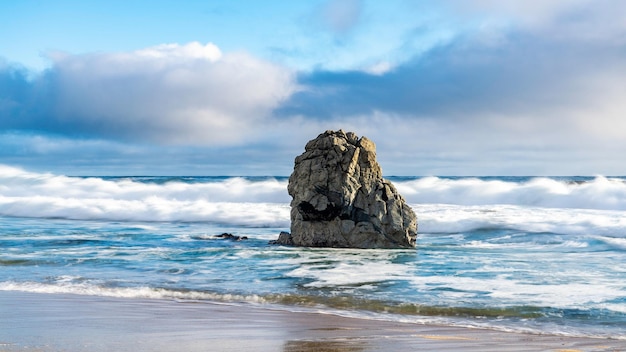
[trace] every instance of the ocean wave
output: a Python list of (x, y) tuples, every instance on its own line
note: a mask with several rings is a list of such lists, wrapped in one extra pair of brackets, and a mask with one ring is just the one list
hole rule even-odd
[(422, 233), (461, 233), (479, 230), (501, 230), (505, 229), (537, 233), (549, 233), (569, 235), (596, 235), (621, 238), (626, 237), (626, 218), (622, 211), (585, 209), (548, 208), (530, 207), (511, 205), (466, 206), (445, 204), (412, 204), (413, 208), (418, 215), (418, 230)]
[(251, 181), (242, 177), (235, 177), (210, 179), (205, 182), (186, 182), (182, 177), (163, 183), (148, 182), (130, 178), (71, 177), (46, 173), (34, 173), (11, 167), (0, 165), (0, 194), (4, 197), (11, 197), (24, 199), (42, 197), (57, 198), (71, 200), (94, 199), (113, 199), (123, 201), (130, 201), (156, 199), (167, 199), (181, 201), (194, 201), (240, 203), (288, 203), (290, 199), (286, 191), (287, 183), (273, 178), (266, 178), (256, 181)]
[(288, 227), (289, 215), (288, 196), (286, 190), (286, 183), (270, 178), (257, 181), (251, 181), (237, 177), (207, 182), (193, 182), (173, 181), (160, 184), (152, 182), (140, 182), (127, 178), (115, 179), (71, 177), (42, 173), (33, 173), (6, 166), (0, 166), (0, 216), (56, 218), (84, 220), (208, 222), (266, 227)]
[(55, 219), (134, 221), (170, 221), (193, 222), (208, 222), (226, 224), (236, 224), (242, 226), (269, 227), (289, 227), (289, 206), (285, 204), (209, 202), (203, 200), (191, 201), (181, 201), (173, 199), (166, 199), (154, 196), (136, 200), (102, 199), (83, 199), (39, 196), (33, 197), (8, 197), (0, 196), (0, 216), (49, 218)]
[(107, 287), (86, 282), (76, 283), (76, 278), (68, 277), (65, 283), (61, 280), (55, 284), (32, 282), (20, 282), (12, 281), (0, 282), (0, 291), (13, 291), (46, 294), (67, 294), (104, 297), (136, 299), (167, 299), (193, 301), (207, 301), (233, 303), (267, 303), (267, 300), (258, 295), (228, 294), (204, 291), (180, 290), (144, 286), (138, 287)]
[(263, 295), (249, 294), (234, 294), (205, 291), (168, 289), (143, 286), (139, 287), (108, 287), (85, 282), (81, 282), (80, 278), (68, 277), (58, 279), (56, 284), (29, 282), (18, 282), (14, 281), (0, 282), (0, 291), (12, 291), (47, 294), (70, 294), (106, 297), (140, 299), (169, 299), (240, 303), (282, 304), (284, 305), (309, 307), (324, 306), (330, 308), (390, 313), (395, 314), (432, 316), (505, 317), (536, 318), (542, 315), (538, 307), (514, 307), (510, 308), (502, 307), (487, 308), (457, 307), (441, 307), (416, 304), (367, 299), (347, 295), (339, 296), (328, 296), (293, 294), (267, 294)]
[(457, 178), (453, 179), (433, 177), (426, 177), (407, 181), (397, 182), (396, 187), (409, 203), (436, 204), (477, 205), (504, 204), (538, 207), (555, 208), (611, 210), (626, 210), (626, 180), (619, 178), (610, 178), (598, 176), (587, 181), (575, 181), (564, 179), (555, 179), (544, 177), (537, 177), (522, 181), (508, 181), (504, 179)]
[[(213, 178), (209, 177), (187, 178), (148, 177), (134, 178), (72, 177), (45, 173), (36, 173), (0, 164), (0, 216), (73, 219), (82, 220), (207, 222), (234, 224), (244, 226), (289, 227), (289, 197), (287, 193), (287, 180), (283, 178), (265, 178), (253, 179), (242, 177)], [(617, 211), (626, 210), (626, 182), (622, 179), (599, 177), (580, 182), (543, 178), (534, 178), (517, 181), (498, 179), (424, 177), (416, 179), (394, 179), (395, 184), (408, 203), (417, 208), (421, 229), (428, 231), (450, 231), (452, 226), (461, 229), (495, 226), (510, 226), (511, 219), (482, 216), (467, 216), (471, 211), (486, 212), (485, 206), (498, 205), (499, 216), (504, 213), (502, 205), (511, 205), (517, 213), (522, 208), (550, 208), (549, 215), (564, 209), (584, 209), (583, 214), (588, 210), (600, 210)], [(438, 205), (440, 215), (450, 210), (446, 205), (467, 206), (467, 210), (452, 214), (451, 218), (457, 218), (454, 224), (438, 216), (433, 219), (421, 211), (430, 212), (429, 205)], [(531, 219), (536, 230), (541, 231), (542, 220)], [(584, 226), (580, 219), (571, 227)], [(590, 224), (597, 220), (589, 218)]]
[(605, 243), (614, 249), (621, 250), (625, 250), (626, 252), (626, 238), (606, 237), (599, 236), (597, 239), (598, 240)]

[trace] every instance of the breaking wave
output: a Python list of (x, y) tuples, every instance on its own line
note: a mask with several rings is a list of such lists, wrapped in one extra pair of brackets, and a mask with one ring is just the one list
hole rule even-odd
[(163, 182), (163, 178), (123, 178), (71, 177), (40, 173), (33, 173), (10, 167), (0, 166), (0, 216), (55, 218), (89, 220), (140, 221), (171, 221), (233, 223), (244, 226), (260, 226), (283, 227), (288, 226), (289, 216), (289, 197), (286, 191), (286, 183), (273, 178), (266, 178), (254, 181), (239, 177), (227, 178), (207, 178), (200, 182), (196, 180), (191, 182), (178, 178)]
[(626, 210), (626, 178), (609, 178), (602, 176), (579, 178), (549, 178), (545, 177), (523, 178), (497, 178), (491, 177), (486, 179), (476, 178), (451, 178), (427, 177), (396, 183), (399, 192), (411, 203), (435, 204), (478, 205), (503, 204), (552, 208), (612, 210)]
[[(236, 224), (242, 226), (289, 227), (289, 207), (290, 197), (287, 193), (287, 178), (205, 177), (176, 178), (172, 177), (71, 177), (46, 173), (35, 173), (12, 167), (0, 165), (0, 216), (73, 219), (84, 220), (205, 222)], [(434, 177), (412, 178), (391, 178), (395, 185), (410, 204), (416, 207), (437, 204), (466, 206), (509, 205), (517, 207), (564, 209), (585, 209), (586, 213), (596, 210), (626, 211), (626, 180), (622, 178), (610, 178), (599, 176), (582, 180), (546, 178), (446, 178)], [(475, 221), (473, 227), (480, 226), (481, 217), (469, 216), (456, 224), (461, 224)], [(466, 207), (466, 211), (454, 214), (471, 214), (473, 209)], [(437, 227), (435, 222), (427, 222), (422, 225)]]

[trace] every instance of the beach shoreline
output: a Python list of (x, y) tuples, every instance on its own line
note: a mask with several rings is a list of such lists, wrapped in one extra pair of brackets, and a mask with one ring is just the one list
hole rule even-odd
[(135, 299), (80, 295), (30, 293), (15, 291), (0, 291), (0, 351), (134, 351), (336, 351), (412, 351), (417, 349), (437, 351), (626, 351), (626, 341), (620, 340), (515, 333), (469, 328), (418, 324), (353, 318), (312, 312), (297, 312), (267, 308), (262, 306), (226, 304), (215, 302), (181, 301), (154, 299)]

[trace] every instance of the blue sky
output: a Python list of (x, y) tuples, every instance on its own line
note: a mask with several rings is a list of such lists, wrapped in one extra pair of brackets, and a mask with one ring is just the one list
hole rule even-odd
[(307, 141), (327, 129), (347, 129), (376, 141), (379, 161), (387, 175), (626, 175), (626, 66), (626, 2), (618, 0), (555, 0), (533, 1), (451, 0), (429, 1), (410, 0), (228, 1), (153, 1), (4, 0), (0, 6), (0, 163), (30, 170), (75, 175), (288, 175)]

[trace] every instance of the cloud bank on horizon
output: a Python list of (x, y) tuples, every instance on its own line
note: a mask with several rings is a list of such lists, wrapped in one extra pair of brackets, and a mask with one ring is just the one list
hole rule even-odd
[[(438, 175), (533, 174), (626, 174), (621, 158), (626, 151), (626, 22), (622, 17), (626, 3), (616, 0), (554, 0), (537, 2), (472, 0), (464, 1), (381, 2), (348, 0), (315, 1), (308, 7), (276, 4), (267, 7), (281, 19), (259, 19), (249, 31), (263, 41), (243, 46), (215, 44), (229, 41), (229, 35), (197, 36), (196, 40), (163, 42), (132, 49), (72, 53), (47, 51), (48, 66), (38, 71), (0, 59), (0, 163), (73, 174), (137, 173), (180, 174), (290, 174), (293, 156), (300, 153), (304, 143), (324, 130), (343, 128), (371, 138), (377, 143), (380, 160), (386, 174)], [(214, 20), (241, 24), (242, 4), (213, 12)], [(0, 52), (0, 56), (10, 57), (12, 52)]]

